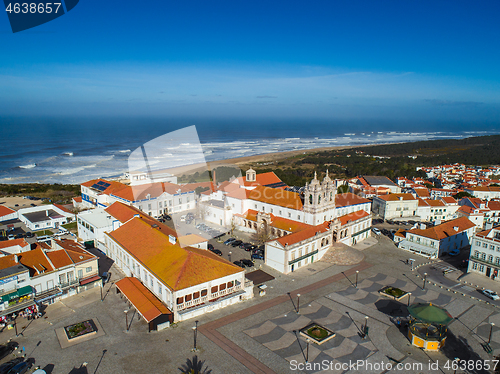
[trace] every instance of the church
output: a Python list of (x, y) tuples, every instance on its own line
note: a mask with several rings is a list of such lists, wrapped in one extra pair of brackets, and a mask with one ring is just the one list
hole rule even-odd
[[(248, 169), (245, 176), (220, 185), (217, 192), (203, 198), (202, 204), (206, 204), (208, 210), (207, 219), (220, 216), (214, 212), (219, 209), (225, 215), (224, 222), (242, 231), (253, 233), (264, 230), (267, 232), (265, 263), (283, 273), (288, 273), (320, 259), (334, 243), (340, 242), (350, 246), (370, 236), (371, 222), (371, 201), (351, 193), (337, 194), (336, 184), (329, 176), (327, 171), (323, 181), (318, 180), (316, 172), (311, 182), (306, 184), (302, 192), (295, 192), (288, 188), (273, 172), (258, 174), (252, 169)], [(213, 203), (216, 194), (221, 204)]]

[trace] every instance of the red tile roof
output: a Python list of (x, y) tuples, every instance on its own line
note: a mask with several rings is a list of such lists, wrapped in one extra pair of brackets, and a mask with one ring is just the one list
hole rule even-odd
[(143, 218), (134, 218), (107, 235), (116, 242), (142, 264), (169, 288), (173, 290), (178, 290), (218, 279), (222, 277), (242, 272), (243, 270), (235, 265), (207, 250), (189, 247), (181, 248), (178, 243), (172, 244), (169, 240), (169, 231), (162, 227), (154, 227)]
[(368, 214), (365, 210), (358, 210), (358, 211), (350, 213), (340, 217), (338, 217), (341, 224), (341, 226), (343, 226), (350, 222), (354, 222), (361, 219), (366, 217), (369, 216), (369, 212)]
[(398, 193), (396, 194), (390, 194), (382, 196), (378, 196), (378, 198), (383, 200), (386, 201), (391, 201), (406, 200), (404, 201), (412, 200), (416, 200), (416, 199), (412, 194), (406, 193)]
[[(277, 216), (273, 214), (269, 214), (271, 218), (271, 222), (267, 222), (271, 225), (270, 226), (283, 230), (293, 232), (299, 231), (312, 226), (310, 225), (296, 221)], [(250, 209), (241, 215), (239, 213), (234, 215), (242, 217), (248, 220), (256, 222), (257, 218), (258, 211)]]
[(293, 209), (298, 210), (302, 210), (303, 204), (301, 199), (299, 193), (289, 191), (282, 189), (277, 189), (268, 187), (260, 186), (256, 186), (254, 189), (248, 192), (248, 199), (261, 202)]
[(283, 246), (292, 245), (313, 237), (318, 233), (324, 233), (328, 231), (330, 226), (330, 222), (325, 222), (319, 225), (310, 227), (292, 234), (286, 235), (275, 240)]
[(450, 196), (448, 197), (441, 197), (441, 200), (445, 202), (447, 204), (457, 204), (457, 200)]
[(3, 205), (0, 205), (0, 217), (1, 217), (15, 213), (16, 213), (16, 211), (7, 207)]
[(136, 309), (148, 323), (163, 314), (172, 314), (170, 310), (150, 291), (137, 279), (133, 277), (126, 277), (115, 283), (116, 286), (134, 306)]
[[(252, 186), (259, 185), (264, 186), (272, 184), (280, 183), (282, 182), (280, 178), (273, 172), (265, 172), (267, 173), (262, 173), (256, 174), (256, 181), (254, 182), (249, 182), (246, 180), (246, 176), (244, 176), (237, 178), (237, 182), (242, 185), (247, 186)], [(283, 188), (287, 186), (284, 186), (280, 188)]]
[(29, 245), (29, 243), (23, 238), (18, 239), (8, 240), (0, 242), (0, 249), (2, 249), (18, 245), (22, 247), (25, 247)]
[[(475, 224), (465, 217), (461, 217), (456, 219), (445, 222), (439, 225), (434, 226), (426, 229), (412, 229), (407, 232), (410, 233), (421, 236), (426, 237), (431, 239), (440, 240), (453, 236), (466, 230), (475, 227)], [(457, 228), (457, 230), (454, 229)]]
[(152, 225), (157, 225), (170, 235), (177, 237), (176, 231), (167, 226), (136, 208), (132, 206), (120, 202), (116, 202), (104, 210), (122, 223), (125, 223), (130, 220), (136, 216), (140, 217)]
[(335, 203), (336, 207), (342, 207), (360, 204), (369, 203), (371, 201), (367, 199), (359, 196), (352, 193), (344, 193), (342, 194), (336, 194), (335, 199)]
[(74, 201), (77, 203), (81, 203), (82, 201), (82, 197), (80, 196), (76, 196), (78, 197), (74, 197), (73, 200)]

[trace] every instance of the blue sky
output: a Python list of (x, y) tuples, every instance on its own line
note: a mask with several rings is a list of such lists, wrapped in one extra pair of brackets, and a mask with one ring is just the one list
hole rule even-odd
[(0, 116), (64, 116), (73, 115), (186, 117), (305, 117), (355, 119), (362, 118), (478, 121), (495, 124), (500, 122), (500, 24), (498, 20), (500, 1), (438, 1), (245, 1), (103, 1), (83, 0), (68, 14), (44, 25), (12, 35), (6, 14), (0, 15), (0, 39), (2, 43), (2, 58), (0, 62)]

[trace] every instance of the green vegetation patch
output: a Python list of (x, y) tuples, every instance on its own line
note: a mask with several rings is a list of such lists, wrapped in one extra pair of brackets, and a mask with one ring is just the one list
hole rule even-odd
[(74, 222), (62, 225), (62, 227), (63, 227), (68, 230), (71, 231), (76, 231), (77, 229), (77, 223), (76, 221)]
[(88, 320), (86, 321), (80, 322), (72, 325), (66, 326), (64, 329), (67, 336), (70, 340), (90, 333), (97, 332), (97, 328), (92, 320)]
[(48, 236), (53, 235), (53, 232), (49, 230), (42, 230), (40, 231), (36, 231), (36, 235), (40, 237), (41, 236)]

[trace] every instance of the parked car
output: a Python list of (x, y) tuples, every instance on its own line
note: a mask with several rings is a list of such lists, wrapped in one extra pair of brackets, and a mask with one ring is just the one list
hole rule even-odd
[(500, 298), (497, 294), (497, 293), (491, 290), (487, 289), (483, 290), (480, 290), (481, 294), (482, 293), (489, 298), (493, 300), (499, 300)]
[(172, 219), (170, 215), (166, 214), (168, 215), (164, 215), (164, 218), (168, 221), (170, 221)]
[(36, 207), (36, 204), (33, 203), (29, 204), (33, 207)]
[(236, 240), (235, 238), (230, 238), (225, 241), (224, 242), (225, 245), (230, 245), (233, 241), (237, 241)]
[(16, 237), (12, 234), (9, 234), (8, 236), (8, 240), (12, 240)]
[(7, 238), (6, 236), (0, 236), (0, 241), (4, 241), (8, 239)]
[(24, 234), (20, 233), (19, 233), (17, 234), (16, 234), (14, 238), (17, 239), (24, 238)]
[(372, 232), (376, 234), (377, 235), (381, 235), (381, 231), (377, 228), (373, 227), (375, 228), (372, 228)]
[(181, 223), (182, 222), (185, 222), (186, 220), (186, 215), (182, 215), (180, 218)]
[(0, 345), (0, 360), (4, 358), (15, 350), (18, 346), (19, 345), (15, 342), (11, 342), (4, 344)]
[(0, 374), (5, 374), (11, 369), (18, 364), (24, 361), (24, 358), (22, 357), (17, 357), (1, 365), (0, 366)]
[(253, 261), (246, 259), (240, 259), (240, 262), (244, 264), (245, 266), (250, 267), (254, 266), (254, 265)]
[(191, 213), (187, 213), (186, 216), (186, 218), (193, 219), (194, 219), (194, 214), (190, 212)]
[(236, 264), (234, 265), (238, 266), (242, 268), (245, 268), (245, 265), (240, 261), (234, 261), (233, 264)]
[(212, 244), (208, 244), (207, 247), (209, 250), (213, 250), (214, 248)]
[(220, 250), (216, 249), (208, 249), (211, 251), (216, 254), (220, 256), (222, 256), (222, 252)]
[(451, 256), (456, 256), (460, 254), (460, 250), (459, 249), (455, 249), (451, 251), (448, 254)]
[(240, 245), (241, 243), (242, 245), (242, 241), (240, 240), (236, 240), (232, 242), (229, 244), (233, 247), (236, 247)]
[(255, 259), (264, 260), (264, 258), (263, 254), (259, 253), (253, 253), (251, 256), (252, 259)]
[(387, 235), (386, 236), (390, 234), (390, 231), (386, 229), (382, 229), (381, 231), (383, 235)]
[(17, 364), (10, 369), (7, 373), (8, 374), (23, 374), (27, 372), (31, 368), (32, 364), (30, 361), (24, 361), (22, 362)]

